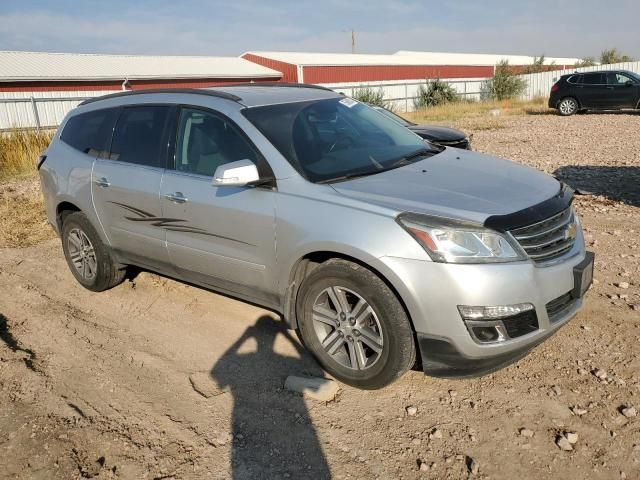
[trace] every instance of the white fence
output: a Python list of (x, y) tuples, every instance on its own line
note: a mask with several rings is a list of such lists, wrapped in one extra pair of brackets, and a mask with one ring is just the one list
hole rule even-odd
[[(342, 83), (322, 84), (322, 85), (344, 94), (348, 96), (352, 96), (360, 90), (364, 88), (369, 88), (375, 91), (381, 91), (384, 95), (385, 100), (393, 104), (395, 111), (405, 112), (414, 110), (414, 106), (413, 101), (417, 98), (419, 87), (427, 85), (428, 80), (423, 79), (419, 80), (405, 80), (376, 82)], [(449, 83), (458, 93), (463, 98), (478, 100), (480, 97), (480, 86), (487, 78), (468, 78), (464, 79), (442, 79), (442, 81)]]
[(45, 92), (0, 92), (0, 130), (6, 130), (14, 128), (38, 128), (57, 127), (68, 112), (82, 101), (88, 98), (113, 93), (113, 91), (69, 92), (62, 92), (49, 91)]
[(603, 70), (627, 70), (640, 73), (640, 61), (636, 62), (628, 62), (606, 65), (599, 65), (591, 67), (585, 67), (575, 68), (523, 75), (520, 76), (525, 79), (527, 83), (526, 89), (522, 96), (523, 99), (532, 99), (540, 97), (548, 97), (550, 92), (551, 86), (563, 75), (576, 72), (583, 72)]

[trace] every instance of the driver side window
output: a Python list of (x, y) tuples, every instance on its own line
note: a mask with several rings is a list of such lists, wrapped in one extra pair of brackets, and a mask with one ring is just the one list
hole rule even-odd
[(256, 153), (234, 126), (226, 119), (211, 112), (196, 109), (184, 108), (180, 114), (178, 126), (175, 153), (175, 170), (212, 177), (219, 166), (239, 160), (248, 159), (257, 164)]

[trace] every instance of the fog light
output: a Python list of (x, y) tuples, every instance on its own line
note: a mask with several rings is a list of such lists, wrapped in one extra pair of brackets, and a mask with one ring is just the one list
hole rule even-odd
[(538, 328), (534, 305), (528, 303), (510, 305), (494, 306), (458, 306), (459, 312), (469, 332), (474, 340), (479, 343), (491, 343), (502, 342), (531, 332)]
[(500, 340), (500, 334), (495, 326), (489, 327), (472, 327), (473, 333), (477, 340), (484, 343), (489, 342), (494, 342)]

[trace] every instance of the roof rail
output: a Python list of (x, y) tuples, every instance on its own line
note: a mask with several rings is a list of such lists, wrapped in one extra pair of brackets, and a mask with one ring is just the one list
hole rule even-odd
[(163, 93), (186, 94), (194, 94), (211, 96), (239, 102), (241, 98), (232, 94), (220, 91), (209, 89), (181, 88), (166, 88), (164, 89), (149, 89), (119, 92), (115, 93), (88, 99), (83, 101), (78, 105), (84, 105), (108, 99), (136, 95), (146, 94)]
[[(317, 89), (334, 92), (334, 90), (330, 88), (318, 85), (312, 84), (299, 83), (291, 82), (283, 82), (267, 81), (265, 82), (261, 82), (239, 83), (220, 85), (219, 87), (225, 88), (226, 87), (260, 87), (264, 86), (273, 87), (285, 87), (302, 88)], [(216, 88), (215, 86), (210, 88)]]

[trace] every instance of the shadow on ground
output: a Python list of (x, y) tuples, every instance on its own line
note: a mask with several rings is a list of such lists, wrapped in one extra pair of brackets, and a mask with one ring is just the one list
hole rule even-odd
[[(331, 477), (321, 444), (302, 396), (281, 390), (287, 375), (323, 374), (316, 363), (292, 336), (284, 323), (263, 315), (231, 346), (213, 367), (210, 373), (220, 388), (228, 389), (233, 397), (233, 401), (231, 471), (233, 479), (280, 478), (299, 479), (303, 478), (326, 479)], [(274, 346), (279, 336), (294, 347), (297, 353), (296, 357), (282, 355), (275, 352)]]
[(621, 201), (633, 206), (640, 206), (640, 167), (577, 166), (565, 166), (558, 169), (553, 173), (556, 177), (578, 191), (578, 193), (600, 195), (616, 201)]

